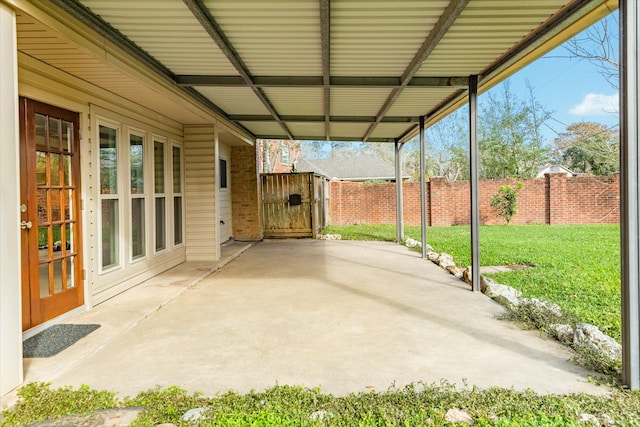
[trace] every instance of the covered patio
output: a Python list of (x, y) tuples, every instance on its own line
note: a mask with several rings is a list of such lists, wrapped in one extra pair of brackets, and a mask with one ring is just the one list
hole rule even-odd
[[(198, 0), (131, 1), (53, 0), (46, 2), (0, 0), (0, 131), (1, 135), (0, 180), (2, 187), (0, 261), (0, 387), (4, 394), (25, 381), (52, 378), (62, 383), (113, 387), (119, 374), (124, 393), (157, 384), (161, 372), (163, 382), (216, 392), (214, 384), (195, 381), (233, 372), (216, 387), (243, 390), (279, 381), (321, 386), (332, 392), (388, 387), (389, 383), (446, 378), (486, 386), (496, 383), (547, 391), (570, 391), (567, 387), (593, 388), (560, 347), (494, 319), (499, 307), (403, 248), (387, 244), (261, 242), (233, 264), (191, 288), (184, 276), (219, 260), (228, 239), (257, 240), (262, 239), (255, 144), (257, 138), (381, 142), (395, 144), (397, 177), (401, 177), (402, 145), (463, 104), (469, 102), (473, 291), (479, 290), (477, 96), (619, 7), (616, 0), (481, 1), (477, 0), (383, 1), (280, 0), (276, 1)], [(621, 73), (623, 384), (640, 388), (640, 283), (638, 111), (638, 52), (640, 12), (634, 0), (621, 1)], [(104, 341), (105, 325), (84, 340), (85, 355), (72, 353), (37, 362), (22, 359), (22, 339), (53, 324), (71, 321), (100, 323), (118, 316), (108, 310), (120, 310), (136, 321)], [(58, 133), (47, 133), (45, 145), (23, 136), (40, 119), (49, 124), (63, 123), (69, 127), (67, 148), (50, 143)], [(42, 163), (59, 169), (35, 175), (36, 158), (72, 158), (77, 184), (59, 185), (66, 172), (53, 160)], [(136, 303), (155, 304), (156, 298), (175, 287), (189, 289), (162, 310), (136, 317)], [(37, 198), (38, 191), (50, 199), (52, 194), (72, 194), (73, 216)], [(45, 304), (68, 291), (76, 299), (49, 311)], [(59, 253), (51, 249), (67, 228), (75, 233)], [(146, 369), (150, 353), (158, 364), (136, 383), (130, 380)], [(48, 270), (46, 292), (39, 292), (37, 271)], [(148, 283), (165, 291), (145, 295)], [(397, 215), (398, 241), (402, 238), (402, 215)], [(37, 257), (38, 247), (46, 248), (48, 258)], [(403, 193), (398, 185), (399, 213)], [(40, 244), (39, 229), (48, 239)]]
[(524, 331), (509, 321), (496, 319), (504, 309), (482, 294), (469, 292), (469, 286), (406, 248), (390, 243), (376, 242), (301, 240), (266, 240), (249, 248), (237, 242), (227, 255), (239, 257), (208, 276), (206, 266), (185, 263), (68, 321), (72, 323), (97, 323), (103, 326), (62, 353), (47, 359), (26, 359), (25, 381), (51, 381), (54, 386), (83, 385), (116, 391), (122, 396), (159, 386), (177, 385), (209, 396), (232, 389), (238, 392), (259, 391), (276, 384), (302, 385), (339, 395), (369, 390), (383, 391), (392, 386), (400, 387), (413, 382), (435, 383), (443, 380), (463, 386), (530, 388), (541, 393), (608, 393), (608, 389), (588, 381), (591, 373), (570, 362), (570, 351), (536, 331)]

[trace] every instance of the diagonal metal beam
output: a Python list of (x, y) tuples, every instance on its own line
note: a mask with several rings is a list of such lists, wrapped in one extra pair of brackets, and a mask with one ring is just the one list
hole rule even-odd
[(240, 75), (248, 87), (250, 87), (275, 120), (281, 127), (289, 138), (293, 140), (292, 134), (285, 124), (280, 118), (275, 108), (262, 89), (255, 84), (248, 68), (230, 42), (207, 8), (201, 0), (183, 0), (184, 3), (205, 30), (218, 46)]
[(393, 89), (391, 93), (376, 116), (376, 122), (371, 125), (363, 137), (363, 141), (367, 141), (375, 129), (377, 125), (382, 119), (420, 68), (422, 64), (432, 52), (440, 41), (445, 35), (469, 2), (469, 0), (452, 0), (409, 64), (405, 70), (401, 78), (400, 87)]
[(323, 105), (325, 120), (324, 126), (325, 128), (325, 139), (330, 141), (330, 0), (320, 0), (320, 13), (321, 35), (322, 65), (323, 100)]

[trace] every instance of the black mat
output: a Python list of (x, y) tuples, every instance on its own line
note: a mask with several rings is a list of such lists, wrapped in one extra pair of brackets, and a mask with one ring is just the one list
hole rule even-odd
[(23, 342), (23, 357), (28, 358), (44, 358), (54, 356), (101, 326), (97, 324), (62, 324), (52, 326), (30, 338)]

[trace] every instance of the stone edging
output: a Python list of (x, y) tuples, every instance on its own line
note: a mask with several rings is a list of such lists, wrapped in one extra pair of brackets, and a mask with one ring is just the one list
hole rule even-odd
[[(520, 308), (527, 309), (532, 321), (537, 324), (543, 323), (545, 331), (563, 344), (571, 347), (575, 350), (582, 349), (588, 352), (594, 352), (604, 358), (610, 367), (620, 366), (622, 347), (616, 340), (600, 331), (598, 327), (585, 323), (574, 326), (562, 322), (563, 310), (558, 304), (534, 298), (524, 298), (519, 290), (506, 285), (500, 284), (494, 280), (481, 275), (480, 282), (482, 292), (512, 312)], [(450, 254), (434, 252), (431, 246), (427, 244), (427, 258), (456, 277), (470, 285), (472, 281), (472, 274), (471, 267), (463, 268), (457, 267)], [(409, 248), (422, 248), (421, 242), (408, 238), (404, 243)], [(548, 322), (555, 319), (557, 322)]]

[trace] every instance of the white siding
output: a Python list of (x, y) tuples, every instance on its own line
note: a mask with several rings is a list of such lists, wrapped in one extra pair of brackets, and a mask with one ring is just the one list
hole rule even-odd
[(216, 179), (216, 169), (215, 134), (213, 126), (184, 126), (186, 210), (186, 255), (188, 261), (215, 261), (217, 256), (217, 241), (216, 237), (217, 223), (215, 211)]

